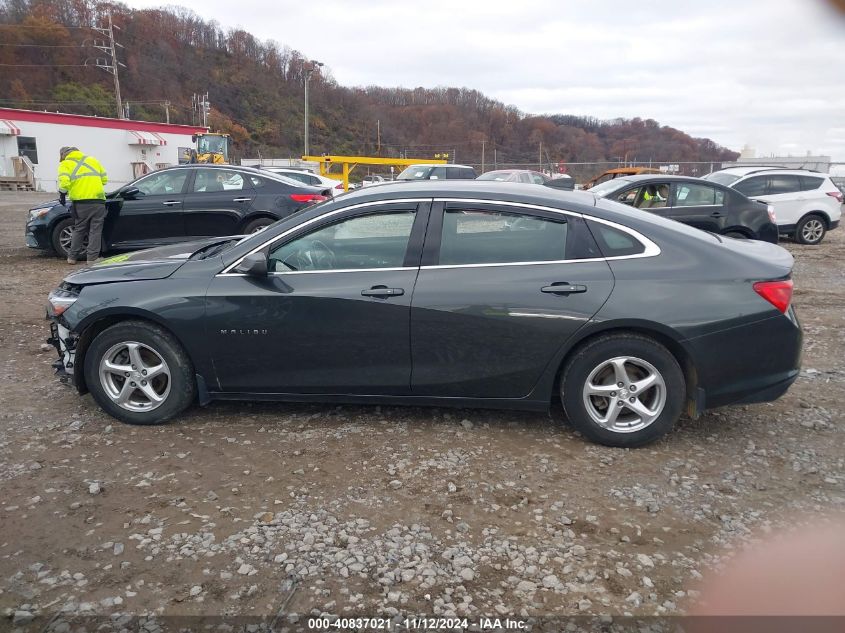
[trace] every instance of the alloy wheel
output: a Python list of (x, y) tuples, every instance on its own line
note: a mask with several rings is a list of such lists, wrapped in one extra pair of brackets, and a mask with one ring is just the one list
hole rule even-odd
[(821, 239), (824, 233), (824, 226), (821, 220), (815, 219), (810, 219), (804, 223), (801, 231), (801, 235), (804, 241), (808, 243), (816, 243)]
[(588, 414), (596, 424), (610, 431), (621, 433), (629, 433), (641, 430), (653, 423), (661, 415), (666, 403), (667, 393), (666, 384), (660, 372), (651, 364), (639, 358), (627, 356), (620, 356), (604, 361), (591, 371), (585, 383), (582, 393), (583, 402)]
[(70, 253), (72, 238), (73, 228), (72, 224), (63, 228), (62, 229), (59, 234), (59, 243), (66, 253)]
[(164, 403), (170, 393), (171, 379), (170, 370), (162, 355), (151, 347), (141, 343), (129, 341), (115, 344), (102, 357), (99, 364), (99, 373), (101, 384), (107, 396), (116, 404), (122, 408), (134, 412), (151, 411)]

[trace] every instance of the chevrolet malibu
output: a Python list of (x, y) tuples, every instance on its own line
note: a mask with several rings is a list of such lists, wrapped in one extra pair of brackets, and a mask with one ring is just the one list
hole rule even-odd
[(206, 404), (215, 399), (404, 404), (545, 410), (559, 397), (569, 422), (590, 440), (613, 446), (637, 447), (665, 435), (685, 411), (692, 416), (721, 405), (772, 401), (784, 393), (799, 373), (802, 332), (791, 304), (793, 260), (787, 251), (770, 243), (729, 240), (584, 192), (567, 192), (529, 185), (478, 181), (440, 182), (423, 181), (363, 189), (300, 212), (248, 237), (197, 241), (123, 255), (68, 275), (49, 297), (50, 340), (60, 355), (55, 367), (115, 418), (131, 424), (158, 424), (178, 415), (193, 403)]

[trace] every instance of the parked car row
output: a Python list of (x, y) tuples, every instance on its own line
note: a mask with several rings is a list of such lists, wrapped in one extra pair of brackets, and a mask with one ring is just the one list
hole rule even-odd
[[(49, 298), (50, 340), (58, 352), (56, 367), (114, 417), (132, 424), (157, 424), (177, 416), (193, 403), (216, 399), (347, 402), (507, 408), (546, 411), (558, 398), (571, 424), (589, 439), (613, 446), (638, 447), (666, 434), (684, 410), (694, 417), (707, 409), (733, 403), (766, 402), (780, 397), (799, 374), (802, 333), (791, 304), (793, 259), (785, 249), (760, 241), (726, 239), (589, 192), (567, 192), (533, 184), (486, 181), (423, 180), (363, 188), (290, 215), (262, 231), (240, 238), (208, 238), (125, 255), (70, 273)], [(672, 181), (667, 200), (683, 201), (697, 194), (681, 180)], [(240, 179), (252, 179), (253, 171), (237, 171)], [(181, 171), (187, 183), (200, 175)]]
[(704, 177), (708, 181), (724, 185), (748, 197), (773, 205), (780, 234), (792, 237), (798, 242), (804, 244), (819, 244), (827, 232), (838, 227), (843, 203), (843, 194), (827, 174), (806, 170), (798, 170), (779, 168), (733, 167), (714, 172)]
[[(191, 240), (204, 237), (246, 234), (257, 231), (314, 203), (324, 201), (333, 194), (331, 189), (313, 186), (269, 171), (228, 165), (185, 165), (162, 169), (143, 176), (107, 195), (107, 214), (103, 231), (103, 248), (105, 252), (125, 251)], [(64, 258), (69, 250), (73, 222), (69, 208), (55, 200), (30, 209), (25, 231), (26, 246), (51, 251)]]

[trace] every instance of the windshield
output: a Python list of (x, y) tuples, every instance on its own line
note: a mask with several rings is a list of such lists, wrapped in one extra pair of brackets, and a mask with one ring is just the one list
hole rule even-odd
[(197, 153), (200, 154), (211, 153), (223, 155), (224, 159), (228, 160), (228, 141), (227, 137), (206, 135), (198, 137), (197, 142)]
[(505, 171), (490, 171), (492, 172), (487, 172), (478, 177), (477, 180), (494, 181), (507, 181), (512, 178), (511, 172)]
[(411, 166), (402, 171), (397, 177), (397, 180), (408, 180), (427, 179), (430, 175), (433, 169), (433, 166), (419, 165)]
[(729, 186), (740, 178), (739, 176), (733, 174), (721, 172), (714, 172), (703, 176), (703, 179), (720, 184), (725, 186)]
[(595, 185), (589, 189), (590, 193), (604, 197), (614, 191), (618, 190), (631, 183), (630, 179), (624, 178), (617, 178), (612, 180), (608, 180)]

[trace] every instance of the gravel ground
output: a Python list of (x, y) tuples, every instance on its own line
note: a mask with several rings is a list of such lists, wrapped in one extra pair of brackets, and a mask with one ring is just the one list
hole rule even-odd
[(224, 403), (195, 408), (170, 425), (150, 428), (123, 426), (53, 377), (54, 351), (45, 349), (44, 298), (68, 270), (64, 261), (23, 248), (24, 210), (47, 195), (0, 194), (0, 289), (5, 300), (0, 320), (3, 361), (0, 377), (0, 613), (0, 627), (38, 617), (120, 614), (270, 616), (284, 610), (285, 623), (312, 614), (388, 616), (407, 614), (478, 616), (602, 614), (683, 614), (695, 599), (697, 581), (735, 548), (778, 527), (845, 510), (844, 400), (845, 396), (845, 230), (834, 231), (819, 248), (784, 244), (797, 258), (795, 303), (805, 330), (804, 372), (788, 394), (775, 403), (719, 409), (693, 421), (684, 418), (674, 432), (654, 446), (630, 451), (591, 445), (566, 426), (558, 404), (550, 416), (531, 413), (389, 407)]

